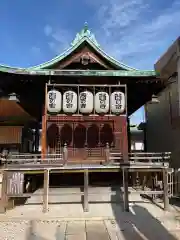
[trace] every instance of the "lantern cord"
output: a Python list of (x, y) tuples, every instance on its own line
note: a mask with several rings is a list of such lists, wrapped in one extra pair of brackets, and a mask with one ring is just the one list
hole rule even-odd
[(49, 79), (48, 84), (51, 84), (51, 71), (49, 71)]
[(103, 90), (105, 89), (103, 85), (101, 88), (100, 86), (100, 91), (105, 91)]

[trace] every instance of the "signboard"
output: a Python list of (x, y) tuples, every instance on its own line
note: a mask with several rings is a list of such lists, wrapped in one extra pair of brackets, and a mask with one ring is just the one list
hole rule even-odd
[(23, 194), (24, 186), (23, 188), (24, 182), (24, 173), (20, 172), (16, 172), (18, 171), (14, 172), (7, 172), (7, 195), (11, 195), (16, 196), (21, 195)]

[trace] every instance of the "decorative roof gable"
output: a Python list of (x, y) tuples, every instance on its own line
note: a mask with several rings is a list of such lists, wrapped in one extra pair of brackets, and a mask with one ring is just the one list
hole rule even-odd
[(85, 23), (84, 28), (78, 33), (77, 33), (75, 38), (72, 42), (71, 45), (74, 46), (78, 43), (81, 39), (86, 38), (90, 39), (97, 47), (101, 47), (100, 46), (97, 41), (94, 34), (88, 29), (88, 27), (87, 23)]
[[(51, 60), (33, 67), (25, 68), (12, 67), (4, 65), (0, 65), (0, 70), (1, 72), (5, 72), (23, 74), (39, 74), (48, 75), (50, 71), (53, 72), (52, 66), (61, 62), (62, 61), (71, 54), (79, 47), (83, 44), (85, 43), (87, 44), (94, 49), (94, 51), (98, 53), (103, 58), (110, 63), (110, 65), (116, 70), (111, 70), (110, 73), (107, 69), (103, 74), (110, 76), (108, 74), (117, 76), (156, 76), (157, 73), (154, 71), (141, 71), (126, 65), (118, 61), (104, 52), (101, 48), (94, 35), (88, 28), (88, 26), (86, 22), (82, 30), (78, 33), (77, 33), (75, 38), (72, 42), (70, 48), (66, 50), (66, 51), (52, 59)], [(58, 71), (58, 69), (56, 69), (56, 73), (57, 72), (57, 70), (59, 75), (62, 71), (64, 75), (66, 71), (62, 69)], [(86, 72), (82, 71), (84, 72), (82, 73), (86, 75)], [(72, 71), (76, 72), (75, 70)]]
[(87, 43), (97, 52), (111, 64), (115, 69), (124, 70), (138, 70), (122, 63), (111, 57), (102, 50), (96, 39), (94, 35), (88, 28), (88, 26), (86, 22), (82, 30), (78, 33), (76, 35), (75, 39), (72, 41), (71, 46), (70, 48), (65, 51), (65, 52), (51, 60), (39, 65), (32, 67), (31, 67), (27, 69), (34, 70), (38, 70), (50, 68), (53, 65), (61, 61), (69, 55), (74, 51), (82, 44), (85, 42)]

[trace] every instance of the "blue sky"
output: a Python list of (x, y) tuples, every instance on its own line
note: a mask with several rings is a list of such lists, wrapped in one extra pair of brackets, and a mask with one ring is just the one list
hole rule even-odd
[[(158, 58), (179, 35), (180, 23), (180, 0), (174, 0), (100, 0), (44, 0), (25, 0), (27, 1), (19, 0), (14, 1), (10, 0), (0, 0), (0, 27), (1, 31), (0, 44), (0, 63), (12, 66), (26, 67), (35, 65), (43, 62), (49, 60), (59, 54), (69, 46), (75, 35), (83, 26), (84, 22), (88, 22), (89, 27), (96, 36), (96, 38), (102, 47), (107, 53), (128, 65), (141, 69), (153, 69), (153, 65)], [(141, 108), (132, 118), (135, 123), (140, 122), (143, 118), (143, 111)]]

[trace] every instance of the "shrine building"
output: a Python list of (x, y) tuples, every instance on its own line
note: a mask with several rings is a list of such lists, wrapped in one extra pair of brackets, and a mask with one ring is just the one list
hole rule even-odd
[(139, 70), (121, 63), (104, 52), (100, 45), (91, 31), (85, 25), (72, 42), (69, 49), (53, 59), (39, 65), (28, 68), (17, 68), (8, 66), (0, 65), (0, 88), (1, 92), (0, 107), (0, 147), (2, 152), (5, 149), (13, 153), (37, 153), (41, 148), (41, 155), (43, 159), (49, 154), (60, 154), (65, 146), (67, 150), (67, 162), (80, 163), (85, 162), (89, 164), (96, 162), (105, 162), (105, 149), (108, 148), (112, 151), (117, 152), (121, 152), (123, 156), (123, 161), (127, 160), (130, 149), (130, 132), (129, 117), (143, 105), (151, 100), (153, 96), (159, 94), (166, 86), (166, 79), (160, 77), (155, 71), (143, 70)]

